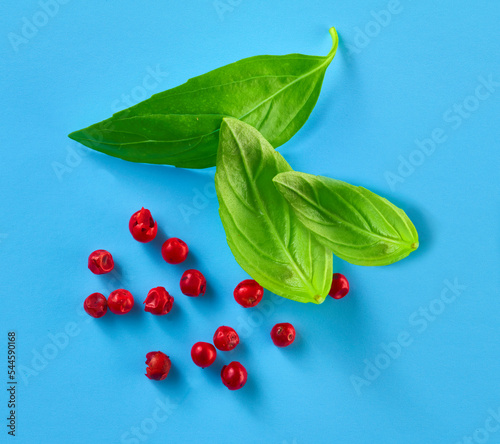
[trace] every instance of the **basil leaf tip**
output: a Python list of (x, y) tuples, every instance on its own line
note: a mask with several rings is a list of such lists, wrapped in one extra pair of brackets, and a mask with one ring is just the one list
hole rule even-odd
[(219, 212), (229, 246), (237, 262), (257, 283), (276, 294), (300, 302), (322, 303), (327, 295), (332, 282), (332, 253), (320, 243), (306, 227), (301, 224), (285, 200), (273, 185), (272, 178), (279, 173), (293, 171), (285, 160), (254, 127), (233, 118), (225, 118), (222, 123), (215, 177), (215, 182), (219, 206)]
[(205, 168), (215, 166), (220, 126), (224, 117), (235, 117), (258, 129), (273, 147), (277, 147), (289, 140), (305, 123), (317, 102), (326, 70), (335, 56), (338, 45), (338, 36), (334, 27), (330, 31), (333, 42), (330, 52), (325, 56), (313, 56), (298, 54), (275, 56), (265, 55), (246, 58), (191, 79), (184, 84), (158, 94), (125, 110), (116, 113), (108, 119), (78, 131), (72, 132), (69, 137), (92, 149), (129, 161), (158, 164), (165, 164), (188, 168)]
[(413, 224), (404, 211), (394, 205), (386, 199), (362, 187), (354, 186), (339, 180), (297, 172), (284, 172), (272, 178), (276, 188), (292, 207), (299, 220), (316, 236), (318, 240), (340, 258), (352, 264), (370, 266), (388, 265), (403, 259), (419, 247), (418, 234)]

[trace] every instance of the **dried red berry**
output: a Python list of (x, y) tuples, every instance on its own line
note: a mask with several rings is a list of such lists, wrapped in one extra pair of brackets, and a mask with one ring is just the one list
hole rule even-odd
[(149, 210), (142, 208), (131, 216), (129, 223), (129, 229), (134, 239), (140, 242), (145, 243), (149, 242), (154, 239), (157, 233), (157, 223), (153, 219)]
[(92, 273), (99, 275), (107, 273), (114, 269), (114, 262), (112, 256), (108, 251), (104, 250), (96, 250), (89, 255), (88, 262), (88, 267)]
[(174, 298), (168, 293), (164, 287), (157, 287), (150, 290), (144, 302), (145, 306), (145, 311), (151, 313), (155, 315), (164, 315), (168, 313), (172, 308), (174, 302)]
[(259, 285), (256, 281), (251, 279), (247, 279), (239, 283), (236, 287), (233, 293), (235, 299), (237, 303), (246, 308), (253, 307), (257, 305), (262, 299), (264, 292), (263, 287)]
[(181, 263), (186, 260), (189, 250), (189, 249), (186, 243), (180, 239), (176, 238), (170, 238), (163, 243), (161, 251), (162, 256), (165, 261), (170, 264), (177, 264)]
[(230, 390), (237, 390), (243, 387), (247, 381), (247, 372), (244, 366), (238, 362), (234, 361), (229, 364), (224, 366), (221, 371), (221, 378), (224, 385)]
[(93, 293), (85, 299), (84, 304), (84, 309), (86, 313), (95, 318), (99, 318), (105, 315), (108, 307), (106, 299), (101, 293)]
[(288, 323), (279, 323), (274, 326), (271, 331), (271, 337), (274, 344), (279, 347), (285, 347), (293, 343), (296, 333), (294, 328), (292, 324)]
[(347, 295), (349, 291), (349, 283), (346, 277), (339, 273), (334, 273), (331, 288), (328, 294), (335, 299), (340, 299)]
[(222, 351), (229, 351), (235, 348), (239, 343), (239, 336), (233, 328), (226, 326), (220, 326), (216, 331), (213, 337), (214, 346), (218, 349)]
[(191, 356), (193, 361), (196, 365), (200, 367), (205, 368), (211, 365), (215, 361), (217, 354), (215, 347), (212, 344), (204, 342), (198, 342), (193, 345), (191, 352)]
[(160, 351), (150, 352), (146, 354), (146, 359), (147, 371), (146, 375), (149, 379), (158, 380), (164, 380), (167, 376), (171, 368), (171, 363), (170, 359), (167, 355)]
[(196, 297), (200, 295), (204, 295), (206, 288), (206, 280), (202, 273), (197, 270), (191, 269), (185, 271), (182, 276), (180, 282), (180, 288), (182, 293), (188, 296)]
[(107, 301), (110, 311), (114, 313), (119, 315), (128, 313), (132, 308), (134, 304), (134, 299), (131, 293), (124, 289), (117, 289), (110, 294)]

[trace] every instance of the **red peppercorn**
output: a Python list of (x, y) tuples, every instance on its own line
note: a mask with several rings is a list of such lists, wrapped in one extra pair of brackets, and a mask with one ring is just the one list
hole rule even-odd
[(256, 281), (251, 279), (247, 279), (239, 283), (236, 287), (233, 293), (235, 299), (237, 303), (246, 308), (253, 307), (257, 305), (262, 299), (264, 292), (263, 287), (259, 285)]
[(131, 216), (129, 223), (129, 229), (134, 239), (140, 242), (145, 243), (149, 242), (155, 238), (157, 233), (157, 223), (153, 219), (149, 210), (142, 208)]
[(114, 262), (112, 256), (108, 251), (104, 250), (96, 250), (89, 255), (88, 262), (88, 267), (92, 273), (99, 275), (107, 273), (114, 269)]
[(328, 294), (335, 299), (340, 299), (347, 295), (349, 291), (349, 283), (346, 277), (339, 273), (334, 273), (333, 276), (331, 288)]
[(155, 315), (164, 315), (168, 313), (172, 308), (174, 302), (174, 298), (168, 293), (164, 287), (157, 287), (150, 290), (144, 302), (145, 306), (145, 311), (151, 313)]
[(86, 313), (95, 318), (99, 318), (105, 315), (108, 307), (106, 299), (101, 293), (93, 293), (85, 299), (84, 304), (84, 309)]
[(271, 337), (274, 344), (279, 347), (285, 347), (293, 343), (296, 333), (294, 328), (292, 324), (288, 323), (279, 323), (274, 326), (271, 331)]
[(233, 328), (226, 326), (220, 326), (216, 331), (213, 337), (214, 346), (218, 349), (222, 351), (229, 351), (235, 348), (239, 343), (239, 336)]
[(205, 368), (213, 364), (216, 358), (217, 354), (215, 347), (212, 344), (204, 342), (198, 342), (193, 345), (191, 352), (191, 356), (193, 361), (196, 365), (200, 367)]
[(163, 243), (161, 251), (162, 256), (165, 261), (170, 264), (177, 264), (181, 263), (186, 260), (189, 250), (189, 249), (186, 243), (180, 239), (176, 238), (170, 238)]
[(167, 376), (171, 368), (171, 363), (170, 359), (167, 355), (160, 351), (150, 352), (146, 354), (146, 359), (147, 371), (146, 375), (149, 379), (156, 380), (164, 380)]
[(185, 271), (182, 276), (180, 282), (180, 288), (182, 293), (188, 296), (195, 297), (200, 295), (204, 295), (206, 288), (206, 280), (202, 273), (197, 270), (191, 269)]
[(117, 315), (129, 313), (132, 308), (134, 304), (134, 299), (131, 293), (124, 289), (117, 289), (110, 294), (107, 301), (110, 311)]
[(224, 366), (221, 371), (221, 378), (224, 385), (230, 390), (237, 390), (243, 387), (247, 381), (247, 372), (244, 366), (238, 362), (234, 361), (229, 364)]

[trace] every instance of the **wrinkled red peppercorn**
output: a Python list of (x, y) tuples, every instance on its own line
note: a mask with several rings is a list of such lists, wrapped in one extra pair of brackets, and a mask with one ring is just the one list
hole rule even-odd
[(105, 315), (108, 307), (106, 299), (101, 293), (93, 293), (85, 299), (84, 304), (84, 309), (86, 313), (95, 318), (99, 318)]
[(234, 361), (229, 364), (224, 366), (221, 371), (221, 378), (224, 385), (230, 390), (237, 390), (241, 388), (246, 384), (247, 380), (247, 372), (244, 366), (240, 362)]
[(339, 273), (334, 273), (333, 276), (331, 288), (328, 294), (335, 299), (340, 299), (347, 295), (349, 291), (349, 283), (346, 277)]
[(206, 280), (202, 273), (197, 270), (191, 269), (185, 271), (182, 276), (180, 282), (180, 288), (182, 293), (188, 296), (196, 297), (200, 295), (204, 295), (206, 288)]
[(108, 251), (104, 250), (96, 250), (89, 255), (88, 262), (88, 267), (92, 273), (99, 275), (107, 273), (114, 269), (114, 262), (112, 256)]
[(213, 364), (216, 358), (217, 354), (215, 347), (212, 344), (204, 342), (198, 342), (193, 345), (191, 352), (191, 356), (194, 363), (201, 368), (205, 368)]
[(176, 238), (170, 238), (163, 243), (161, 251), (162, 256), (165, 261), (170, 264), (177, 264), (181, 263), (186, 260), (189, 250), (189, 249), (186, 243), (180, 239)]
[(167, 376), (171, 368), (171, 363), (170, 359), (167, 355), (160, 351), (150, 352), (146, 354), (146, 359), (147, 371), (146, 375), (149, 379), (156, 380), (164, 380)]
[(271, 337), (274, 344), (279, 347), (285, 347), (293, 343), (296, 333), (294, 328), (292, 324), (288, 323), (279, 323), (274, 326), (271, 331)]
[(145, 243), (149, 242), (155, 238), (157, 233), (157, 223), (153, 219), (149, 210), (143, 207), (131, 216), (129, 223), (129, 229), (134, 239), (140, 242)]
[(233, 328), (226, 326), (220, 326), (216, 331), (213, 337), (214, 346), (218, 349), (222, 351), (229, 351), (235, 348), (239, 343), (239, 336)]
[(259, 285), (256, 281), (251, 279), (247, 279), (239, 283), (236, 287), (233, 293), (235, 299), (237, 303), (246, 308), (254, 307), (261, 301), (264, 293), (263, 287)]
[(157, 287), (150, 290), (144, 302), (145, 306), (144, 310), (151, 313), (155, 315), (164, 315), (168, 313), (172, 308), (174, 302), (174, 298), (168, 293), (164, 287)]
[(107, 301), (110, 311), (114, 313), (119, 315), (128, 313), (132, 308), (134, 304), (134, 299), (131, 293), (124, 289), (117, 289), (110, 294)]

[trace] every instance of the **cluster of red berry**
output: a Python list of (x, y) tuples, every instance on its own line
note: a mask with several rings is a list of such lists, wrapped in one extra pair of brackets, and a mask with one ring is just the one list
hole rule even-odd
[[(192, 346), (191, 355), (193, 362), (203, 369), (213, 364), (217, 355), (216, 348), (222, 351), (230, 351), (239, 344), (239, 336), (233, 328), (221, 325), (216, 331), (213, 337), (213, 344), (199, 341)], [(104, 316), (109, 308), (112, 313), (120, 315), (130, 312), (134, 305), (134, 298), (128, 290), (118, 289), (110, 293), (108, 300), (102, 293), (93, 293), (84, 300), (84, 309), (91, 317), (98, 318)], [(143, 208), (132, 215), (129, 224), (130, 231), (135, 240), (145, 243), (155, 239), (157, 232), (157, 224), (152, 217), (149, 210)], [(255, 280), (247, 279), (238, 284), (233, 293), (236, 302), (246, 308), (255, 307), (262, 299), (265, 290)], [(166, 315), (172, 308), (175, 299), (162, 287), (156, 287), (149, 291), (145, 300), (145, 311), (157, 315)], [(162, 351), (146, 353), (146, 375), (149, 379), (162, 380), (166, 378), (171, 368), (170, 358)], [(191, 269), (184, 272), (180, 281), (181, 293), (191, 297), (204, 295), (206, 287), (206, 279), (200, 271)], [(243, 387), (247, 380), (247, 371), (241, 363), (234, 361), (222, 367), (221, 378), (224, 385), (231, 390), (237, 390)], [(170, 264), (179, 264), (186, 260), (189, 250), (188, 245), (179, 238), (170, 238), (163, 243), (161, 251), (163, 259)], [(88, 268), (95, 274), (106, 274), (114, 269), (113, 256), (107, 250), (96, 250), (89, 255)], [(271, 337), (274, 344), (279, 347), (286, 347), (293, 343), (296, 334), (293, 325), (289, 323), (278, 323), (271, 329)], [(342, 299), (349, 291), (348, 281), (342, 274), (334, 273), (329, 295), (336, 299)]]

